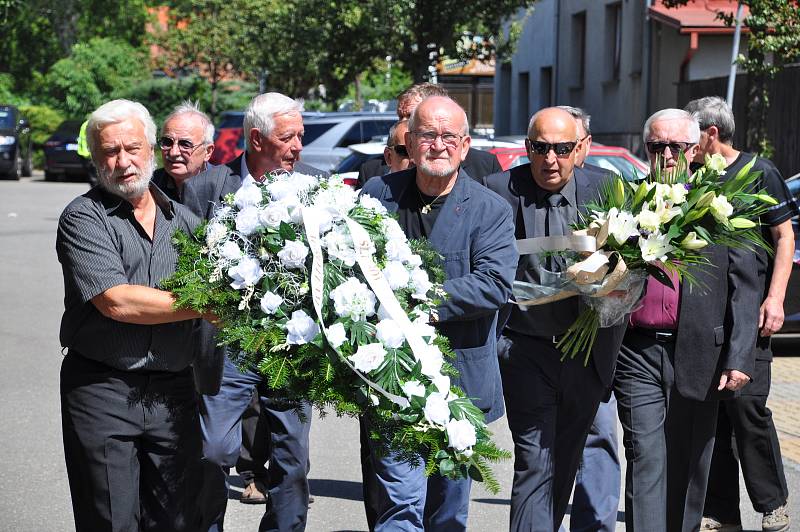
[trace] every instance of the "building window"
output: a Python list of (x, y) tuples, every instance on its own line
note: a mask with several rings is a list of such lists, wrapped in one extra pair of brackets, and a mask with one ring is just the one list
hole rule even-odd
[(572, 15), (572, 27), (571, 35), (573, 39), (573, 46), (571, 56), (571, 88), (582, 88), (584, 84), (585, 74), (586, 48), (586, 12), (583, 11)]
[(519, 103), (519, 111), (517, 119), (517, 130), (526, 131), (528, 122), (530, 115), (530, 109), (529, 105), (530, 97), (530, 79), (529, 72), (521, 72), (518, 77), (518, 87), (517, 96)]
[(622, 42), (622, 4), (618, 2), (606, 6), (605, 11), (605, 34), (606, 80), (619, 80), (620, 74), (620, 69)]
[(553, 104), (552, 93), (552, 78), (553, 70), (551, 66), (546, 67), (542, 67), (540, 71), (539, 109), (554, 105)]

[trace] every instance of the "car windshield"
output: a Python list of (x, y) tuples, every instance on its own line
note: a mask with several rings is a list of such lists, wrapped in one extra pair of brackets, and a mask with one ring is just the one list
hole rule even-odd
[(303, 145), (306, 146), (310, 144), (336, 124), (335, 122), (320, 123), (308, 122), (304, 122), (304, 133), (302, 141)]
[(7, 129), (13, 129), (15, 125), (14, 122), (14, 117), (12, 112), (4, 109), (0, 109), (0, 128)]

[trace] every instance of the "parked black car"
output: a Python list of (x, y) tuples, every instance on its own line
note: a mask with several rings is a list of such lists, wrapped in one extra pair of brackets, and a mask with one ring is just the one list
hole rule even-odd
[(78, 120), (68, 120), (59, 125), (56, 131), (47, 140), (44, 145), (45, 160), (44, 175), (46, 181), (68, 178), (84, 180), (93, 184), (94, 180), (94, 174), (91, 161), (78, 155), (78, 139), (82, 122)]
[(0, 105), (0, 177), (18, 180), (22, 176), (31, 176), (32, 170), (31, 133), (29, 124), (16, 107), (7, 105)]

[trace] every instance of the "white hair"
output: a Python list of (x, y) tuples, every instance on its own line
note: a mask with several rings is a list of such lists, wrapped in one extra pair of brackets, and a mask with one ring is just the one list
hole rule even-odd
[(243, 123), (243, 127), (246, 146), (246, 150), (250, 152), (250, 137), (249, 132), (253, 129), (258, 129), (261, 135), (265, 136), (269, 135), (274, 127), (274, 120), (275, 116), (302, 112), (303, 108), (302, 103), (277, 92), (271, 92), (258, 95), (252, 99), (245, 111)]
[(156, 126), (148, 110), (140, 103), (124, 99), (116, 99), (103, 104), (90, 115), (86, 128), (87, 136), (86, 140), (93, 159), (97, 161), (95, 155), (98, 148), (98, 135), (101, 130), (110, 125), (120, 123), (131, 118), (137, 119), (143, 125), (146, 139), (152, 149), (156, 143)]
[[(688, 122), (688, 133), (689, 138), (685, 140), (696, 145), (700, 140), (700, 127), (696, 118), (690, 113), (684, 110), (675, 108), (668, 108), (656, 112), (648, 118), (643, 127), (643, 141), (647, 142), (651, 131), (651, 127), (654, 122), (666, 120), (683, 120)], [(683, 139), (669, 139), (675, 141), (679, 140), (683, 141)]]
[(208, 115), (199, 109), (198, 103), (186, 100), (174, 108), (172, 112), (168, 115), (164, 121), (164, 126), (172, 119), (185, 114), (191, 114), (196, 116), (200, 119), (204, 132), (203, 141), (206, 145), (214, 143), (214, 138), (215, 128)]
[(414, 110), (408, 120), (408, 130), (412, 132), (416, 129), (417, 122), (419, 119), (417, 111), (426, 100), (434, 98), (447, 100), (455, 104), (459, 109), (463, 119), (464, 123), (461, 134), (465, 136), (469, 134), (469, 125), (466, 113), (459, 103), (448, 96), (437, 95), (433, 95), (425, 98), (420, 102)]

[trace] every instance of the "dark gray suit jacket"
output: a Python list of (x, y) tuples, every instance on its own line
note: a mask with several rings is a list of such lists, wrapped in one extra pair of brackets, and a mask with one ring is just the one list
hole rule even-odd
[[(212, 167), (192, 178), (184, 184), (182, 192), (184, 203), (193, 213), (204, 219), (209, 219), (213, 216), (215, 208), (221, 204), (222, 200), (227, 194), (236, 192), (241, 187), (241, 161), (243, 155), (224, 165)], [(226, 348), (217, 346), (216, 331), (209, 323), (203, 321), (205, 325), (201, 332), (200, 351), (193, 364), (195, 381), (198, 392), (208, 395), (215, 395), (219, 390), (222, 378), (223, 366)], [(294, 167), (295, 171), (306, 174), (329, 176), (328, 172), (322, 171), (298, 161)]]
[[(535, 222), (534, 209), (529, 207), (535, 202), (536, 186), (528, 163), (504, 172), (487, 176), (484, 180), (485, 186), (501, 195), (513, 209), (517, 223), (523, 223), (524, 233), (518, 227), (517, 236), (524, 234), (526, 239), (535, 236)], [(591, 357), (592, 363), (602, 383), (609, 388), (612, 384), (616, 360), (626, 327), (624, 323), (618, 326), (600, 329), (593, 348)], [(600, 185), (604, 179), (604, 175), (575, 168), (573, 176), (576, 186), (576, 200), (579, 211), (585, 212), (585, 204), (598, 197)], [(513, 305), (509, 305), (504, 312), (518, 311)]]
[[(449, 296), (438, 309), (439, 321), (437, 327), (440, 333), (447, 337), (456, 354), (455, 366), (460, 375), (455, 381), (485, 414), (487, 423), (502, 417), (504, 410), (502, 387), (496, 350), (496, 337), (495, 332), (498, 309), (508, 301), (518, 258), (514, 235), (514, 227), (511, 210), (500, 197), (480, 185), (461, 169), (454, 187), (447, 197), (429, 238), (432, 245), (443, 257), (446, 277), (444, 288)], [(376, 198), (391, 212), (396, 212), (400, 201), (416, 177), (416, 168), (373, 178), (362, 188), (362, 193)]]

